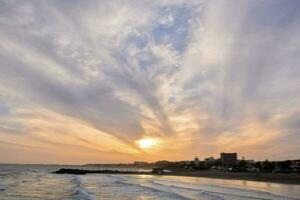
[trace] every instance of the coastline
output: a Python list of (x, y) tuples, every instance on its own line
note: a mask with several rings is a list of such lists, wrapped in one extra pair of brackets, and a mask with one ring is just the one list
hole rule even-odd
[(236, 172), (224, 172), (204, 171), (177, 171), (177, 172), (165, 174), (165, 175), (176, 176), (197, 177), (218, 179), (233, 180), (255, 181), (262, 182), (278, 183), (287, 184), (300, 185), (300, 174), (298, 173), (266, 173), (262, 172), (258, 173)]
[(189, 177), (212, 178), (216, 179), (235, 180), (254, 181), (263, 182), (278, 183), (287, 184), (300, 185), (300, 173), (264, 173), (262, 172), (258, 173), (236, 172), (229, 172), (207, 171), (177, 171), (166, 173), (162, 173), (158, 174), (151, 172), (130, 171), (108, 170), (94, 170), (72, 169), (64, 169), (64, 168), (54, 172), (53, 173), (59, 174), (75, 174), (79, 175), (92, 174), (109, 174), (132, 175), (143, 175), (166, 176), (182, 176)]

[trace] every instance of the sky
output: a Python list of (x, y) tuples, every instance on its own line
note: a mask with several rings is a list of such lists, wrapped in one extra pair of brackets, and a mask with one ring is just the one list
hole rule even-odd
[(300, 0), (223, 0), (108, 0), (51, 0), (40, 1), (28, 0), (0, 0), (0, 163), (41, 163), (46, 164), (123, 163), (136, 161), (179, 160), (190, 160), (197, 156), (201, 159), (212, 156), (218, 158), (220, 152), (236, 152), (247, 159), (264, 160), (300, 159)]

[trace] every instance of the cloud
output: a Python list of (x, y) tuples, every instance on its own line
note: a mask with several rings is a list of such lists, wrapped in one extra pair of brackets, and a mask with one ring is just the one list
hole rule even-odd
[[(280, 158), (267, 147), (261, 145), (270, 143), (284, 146), (284, 138), (300, 139), (297, 125), (299, 106), (299, 52), (299, 2), (271, 1), (273, 2), (247, 1), (166, 1), (75, 1), (71, 3), (67, 1), (9, 1), (1, 0), (0, 6), (0, 136), (6, 147), (6, 151), (13, 152), (14, 148), (7, 144), (18, 138), (11, 146), (30, 144), (45, 145), (45, 154), (56, 146), (61, 151), (74, 148), (90, 153), (87, 159), (81, 157), (82, 161), (92, 161), (97, 153), (104, 156), (104, 161), (143, 159), (186, 159), (192, 155), (207, 156), (226, 150), (235, 150), (247, 156), (257, 156), (257, 151), (264, 152), (272, 158)], [(139, 151), (135, 141), (146, 136), (160, 138), (166, 146), (161, 146), (159, 150), (148, 153)], [(286, 147), (285, 151), (291, 158), (296, 156), (294, 149)], [(100, 150), (96, 146), (111, 150), (108, 152)], [(98, 137), (103, 137), (103, 141), (92, 141)], [(62, 117), (64, 124), (55, 119)], [(53, 162), (57, 155), (53, 153)]]

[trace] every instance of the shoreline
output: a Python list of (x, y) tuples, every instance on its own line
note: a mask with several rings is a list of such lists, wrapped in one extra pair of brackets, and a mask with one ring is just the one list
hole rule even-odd
[(228, 180), (254, 181), (262, 182), (277, 183), (285, 184), (300, 185), (300, 173), (264, 173), (262, 172), (258, 173), (236, 172), (228, 172), (206, 171), (177, 171), (166, 173), (161, 173), (159, 174), (151, 172), (131, 171), (107, 170), (95, 170), (73, 169), (68, 169), (62, 168), (52, 173), (61, 174), (74, 174), (78, 175), (93, 174), (109, 174), (132, 175), (143, 175), (166, 176), (176, 176), (191, 177), (208, 178)]
[(207, 178), (220, 179), (227, 180), (231, 180), (252, 181), (263, 182), (276, 183), (287, 184), (296, 185), (300, 185), (300, 174), (298, 173), (266, 173), (262, 172), (258, 173), (236, 172), (223, 172), (201, 171), (181, 171), (183, 172), (177, 171), (179, 172), (169, 173), (164, 175), (177, 176), (194, 177)]

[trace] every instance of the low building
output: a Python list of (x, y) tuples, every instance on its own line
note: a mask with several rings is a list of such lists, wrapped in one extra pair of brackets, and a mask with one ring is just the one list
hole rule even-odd
[(148, 165), (148, 162), (140, 161), (136, 161), (132, 164), (135, 166), (144, 166)]
[(197, 157), (195, 157), (194, 162), (196, 167), (198, 167), (200, 162), (199, 158)]
[(290, 167), (291, 167), (291, 172), (300, 172), (300, 161), (298, 160), (294, 161), (292, 161), (292, 163)]
[(214, 157), (209, 157), (204, 159), (205, 164), (213, 164), (215, 161)]
[(221, 153), (220, 156), (222, 166), (233, 166), (237, 165), (237, 153)]
[(255, 161), (253, 160), (245, 160), (248, 165), (254, 165), (255, 163)]
[(152, 173), (157, 174), (161, 174), (165, 173), (164, 169), (162, 168), (156, 167), (158, 168), (153, 168), (152, 171)]

